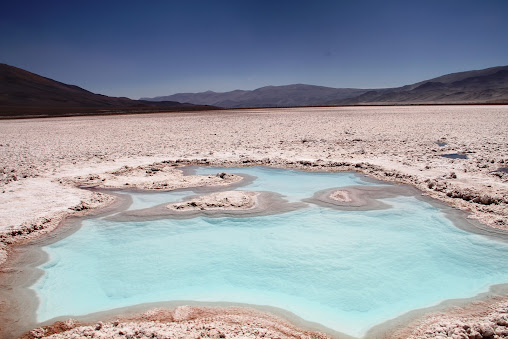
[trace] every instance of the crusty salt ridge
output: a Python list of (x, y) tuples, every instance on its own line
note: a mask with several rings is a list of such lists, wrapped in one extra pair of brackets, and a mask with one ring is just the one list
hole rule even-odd
[(125, 318), (107, 322), (100, 322), (90, 325), (82, 325), (71, 319), (65, 322), (59, 322), (51, 326), (34, 329), (21, 338), (79, 338), (83, 337), (104, 338), (258, 338), (262, 337), (269, 338), (308, 338), (323, 339), (328, 337), (323, 333), (301, 330), (273, 315), (249, 309), (235, 307), (221, 308), (186, 306), (179, 306), (174, 311), (165, 309), (154, 309), (136, 317)]
[(155, 163), (150, 165), (134, 167), (125, 166), (116, 171), (99, 174), (83, 176), (79, 176), (63, 179), (72, 183), (77, 186), (88, 186), (113, 189), (118, 188), (123, 188), (147, 190), (157, 190), (166, 191), (185, 188), (208, 186), (224, 186), (233, 184), (242, 180), (241, 176), (225, 173), (220, 173), (216, 175), (186, 175), (179, 169), (175, 168), (175, 164), (172, 166), (166, 163)]
[(493, 339), (504, 338), (508, 338), (508, 298), (494, 298), (488, 301), (476, 301), (465, 306), (445, 310), (448, 312), (437, 312), (429, 314), (411, 323), (405, 328), (394, 331), (390, 336), (393, 338), (422, 339), (439, 338), (489, 338)]
[[(28, 179), (18, 190), (12, 191), (13, 195), (0, 194), (0, 205), (6, 209), (0, 208), (0, 267), (8, 259), (9, 245), (25, 243), (52, 231), (66, 218), (72, 216), (83, 216), (96, 209), (107, 206), (114, 202), (115, 198), (111, 195), (79, 189), (75, 187), (54, 185), (50, 181), (34, 179)], [(37, 198), (41, 199), (38, 205), (33, 204)], [(14, 196), (16, 200), (10, 200)], [(15, 223), (11, 223), (14, 218)]]
[(179, 211), (212, 210), (243, 210), (252, 208), (256, 205), (257, 195), (260, 194), (256, 192), (240, 191), (225, 191), (202, 196), (188, 201), (178, 203), (174, 203), (167, 205), (168, 209)]
[[(285, 213), (307, 207), (307, 204), (303, 202), (290, 202), (282, 195), (278, 193), (266, 191), (253, 192), (247, 191), (219, 191), (207, 195), (193, 196), (188, 196), (184, 202), (164, 203), (154, 206), (146, 208), (130, 210), (124, 210), (106, 217), (107, 220), (119, 222), (144, 221), (163, 219), (183, 219), (194, 218), (200, 216), (205, 216), (211, 218), (234, 217), (239, 218), (261, 216)], [(253, 178), (244, 174), (244, 180), (242, 184)], [(209, 191), (211, 188), (206, 188), (199, 191)], [(122, 196), (117, 200), (123, 200)]]
[[(18, 120), (3, 120), (0, 124), (0, 227), (18, 229), (33, 228), (39, 218), (52, 218), (63, 211), (95, 199), (90, 193), (65, 184), (65, 178), (100, 174), (121, 170), (122, 166), (137, 167), (165, 161), (193, 164), (232, 166), (242, 164), (339, 171), (354, 170), (379, 179), (409, 184), (420, 189), (423, 193), (466, 211), (486, 225), (503, 230), (508, 229), (508, 173), (496, 171), (508, 167), (508, 106), (441, 106), (259, 109), (208, 112)], [(469, 159), (447, 159), (441, 154), (464, 153)], [(438, 146), (438, 141), (447, 145)]]
[(351, 195), (348, 191), (344, 190), (337, 190), (333, 192), (332, 192), (329, 197), (334, 200), (341, 202), (352, 202)]
[(305, 199), (303, 201), (319, 205), (324, 207), (342, 210), (362, 210), (385, 209), (390, 208), (390, 205), (380, 200), (401, 195), (413, 195), (417, 191), (408, 186), (394, 185), (366, 186), (349, 186), (338, 189), (334, 188), (327, 189), (315, 192), (313, 196)]

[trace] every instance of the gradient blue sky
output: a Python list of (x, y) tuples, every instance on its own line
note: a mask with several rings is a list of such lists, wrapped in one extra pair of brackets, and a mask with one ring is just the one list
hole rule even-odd
[(14, 1), (3, 3), (0, 12), (0, 61), (63, 82), (77, 85), (97, 93), (134, 98), (210, 90), (254, 89), (262, 86), (301, 83), (338, 87), (374, 88), (399, 86), (449, 73), (508, 64), (508, 0), (410, 0), (400, 1), (364, 0), (334, 1), (262, 0), (206, 1), (185, 0), (177, 1), (45, 1)]

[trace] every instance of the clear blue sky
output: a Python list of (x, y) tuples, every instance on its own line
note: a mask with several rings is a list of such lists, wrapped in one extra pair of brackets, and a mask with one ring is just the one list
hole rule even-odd
[(401, 1), (365, 0), (332, 1), (320, 0), (298, 1), (259, 0), (209, 1), (182, 0), (178, 1), (65, 1), (11, 1), (3, 3), (0, 12), (0, 61), (67, 83), (74, 84), (97, 93), (134, 98), (210, 90), (254, 89), (262, 86), (301, 83), (338, 87), (374, 88), (404, 85), (448, 73), (508, 64), (508, 0), (405, 0)]

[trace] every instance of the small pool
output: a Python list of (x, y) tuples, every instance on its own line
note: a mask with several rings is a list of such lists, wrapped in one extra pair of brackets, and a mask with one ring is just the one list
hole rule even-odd
[(451, 154), (442, 154), (441, 156), (446, 158), (453, 159), (468, 159), (468, 156), (465, 154), (457, 153), (453, 153)]
[[(254, 217), (197, 217), (189, 219), (164, 219), (152, 221), (116, 222), (101, 218), (85, 219), (80, 230), (44, 248), (50, 259), (40, 267), (45, 273), (32, 287), (40, 301), (36, 320), (43, 321), (62, 316), (76, 316), (121, 307), (157, 301), (188, 300), (207, 302), (233, 302), (277, 307), (291, 312), (304, 319), (352, 336), (361, 337), (369, 328), (412, 310), (431, 306), (447, 299), (472, 297), (488, 290), (490, 285), (508, 282), (508, 259), (508, 244), (458, 229), (442, 210), (412, 196), (399, 196), (383, 200), (391, 208), (365, 211), (342, 211), (310, 204), (292, 212)], [(301, 201), (326, 188), (356, 185), (379, 185), (352, 173), (314, 173), (257, 167), (244, 168), (197, 168), (198, 174), (223, 172), (248, 174), (258, 178), (240, 190), (278, 192), (293, 202)], [(181, 192), (158, 194), (133, 193), (135, 208), (143, 208), (184, 198), (185, 193)]]

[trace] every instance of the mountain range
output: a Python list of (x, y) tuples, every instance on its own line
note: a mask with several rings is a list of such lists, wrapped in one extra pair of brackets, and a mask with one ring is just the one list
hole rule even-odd
[(0, 117), (11, 117), (54, 116), (84, 114), (131, 113), (167, 111), (178, 111), (211, 109), (215, 107), (170, 101), (155, 102), (151, 101), (135, 100), (123, 97), (111, 97), (93, 93), (77, 86), (65, 84), (6, 64), (0, 64)]
[(450, 74), (408, 85), (395, 88), (373, 89), (337, 88), (300, 84), (281, 86), (268, 86), (252, 90), (238, 90), (220, 93), (210, 91), (199, 93), (182, 93), (159, 97), (134, 100), (123, 97), (112, 97), (93, 93), (77, 86), (63, 83), (5, 64), (0, 64), (0, 118), (103, 114), (207, 110), (223, 108), (276, 107), (361, 105), (454, 104), (508, 104), (508, 65), (478, 70)]
[(154, 101), (172, 100), (196, 104), (218, 106), (228, 108), (268, 107), (309, 106), (366, 105), (434, 104), (461, 104), (484, 103), (508, 103), (508, 66), (501, 66), (486, 69), (454, 73), (396, 88), (372, 89), (334, 88), (300, 84), (281, 86), (269, 86), (251, 90), (238, 90), (220, 93), (210, 91), (198, 93), (181, 93), (151, 98), (142, 98), (143, 100)]
[(142, 100), (157, 101), (172, 100), (197, 104), (207, 104), (221, 107), (230, 108), (269, 107), (317, 106), (334, 100), (338, 100), (356, 97), (369, 91), (365, 89), (335, 88), (301, 84), (293, 84), (284, 86), (268, 86), (252, 90), (238, 90), (222, 93), (210, 91), (199, 93), (182, 93), (166, 96), (151, 98), (142, 98)]

